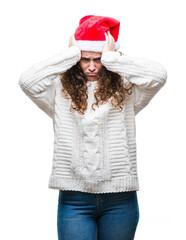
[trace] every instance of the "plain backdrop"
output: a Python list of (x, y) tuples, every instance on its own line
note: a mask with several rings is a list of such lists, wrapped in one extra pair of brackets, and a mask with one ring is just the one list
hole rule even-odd
[(120, 50), (130, 56), (143, 57), (158, 61), (163, 64), (168, 73), (167, 83), (152, 100), (136, 117), (137, 162), (140, 187), (138, 194), (138, 199), (140, 211), (140, 218), (136, 233), (135, 240), (145, 240), (186, 239), (185, 227), (186, 201), (185, 186), (186, 182), (185, 171), (186, 156), (185, 152), (186, 146), (185, 136), (186, 132), (185, 97), (186, 78), (185, 70), (186, 42), (185, 25), (186, 19), (184, 1), (158, 0), (126, 0), (114, 1), (98, 0), (90, 1), (34, 0), (30, 1), (16, 0), (18, 1), (9, 0), (0, 2), (0, 22), (1, 26), (0, 49), (1, 92), (0, 97), (1, 122), (0, 127), (1, 144), (0, 159), (0, 214), (1, 224), (0, 239), (7, 240), (11, 239), (28, 240), (57, 240), (57, 212), (58, 190), (48, 188), (49, 177), (52, 169), (53, 145), (53, 131), (52, 120), (43, 112), (23, 93), (18, 84), (21, 73), (33, 64), (51, 56), (63, 49), (67, 48), (69, 38), (77, 27), (81, 17), (91, 14), (113, 17), (121, 21), (119, 39), (121, 46)]

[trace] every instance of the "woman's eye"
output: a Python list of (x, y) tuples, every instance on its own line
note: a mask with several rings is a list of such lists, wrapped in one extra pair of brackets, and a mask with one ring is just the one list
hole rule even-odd
[(94, 61), (99, 62), (102, 60), (99, 58)]
[(82, 58), (82, 61), (88, 62), (90, 60), (86, 58)]

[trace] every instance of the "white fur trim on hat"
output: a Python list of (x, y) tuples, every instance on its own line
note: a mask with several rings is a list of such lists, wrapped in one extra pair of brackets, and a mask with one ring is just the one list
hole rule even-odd
[[(83, 51), (87, 51), (102, 52), (105, 44), (105, 41), (91, 41), (81, 40), (77, 40), (77, 42), (82, 52)], [(117, 42), (119, 41), (115, 42), (115, 50), (118, 50), (120, 46), (119, 42)]]

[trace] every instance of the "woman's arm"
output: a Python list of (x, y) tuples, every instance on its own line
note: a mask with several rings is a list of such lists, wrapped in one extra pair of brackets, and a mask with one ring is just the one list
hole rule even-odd
[(133, 84), (134, 103), (135, 113), (136, 114), (144, 108), (166, 82), (167, 78), (167, 72), (165, 68), (159, 63), (155, 61), (146, 58), (132, 57), (125, 55), (121, 55), (120, 52), (112, 51), (107, 51), (102, 53), (102, 56), (101, 60), (103, 65), (109, 70), (117, 73), (123, 77), (125, 81)]
[(25, 71), (23, 71), (19, 79), (19, 84), (22, 89), (29, 98), (41, 109), (48, 115), (52, 118), (53, 116), (54, 105), (55, 91), (56, 86), (55, 81), (60, 73), (62, 73), (73, 66), (80, 60), (81, 54), (80, 49), (76, 46), (71, 46), (66, 49), (59, 52), (59, 53), (52, 56), (40, 62), (33, 65)]

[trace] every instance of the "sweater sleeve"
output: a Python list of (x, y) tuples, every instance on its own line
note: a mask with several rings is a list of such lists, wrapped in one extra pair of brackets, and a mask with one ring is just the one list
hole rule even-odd
[(23, 71), (19, 79), (19, 84), (21, 88), (28, 97), (42, 110), (50, 117), (53, 118), (54, 108), (55, 95), (56, 85), (56, 81), (59, 74), (64, 72), (70, 68), (74, 65), (80, 60), (81, 54), (80, 49), (76, 46), (72, 46), (64, 50), (62, 50), (58, 53), (40, 62), (33, 65), (29, 68), (27, 70)]
[(125, 55), (121, 55), (120, 52), (114, 51), (107, 51), (102, 54), (101, 60), (103, 65), (109, 70), (117, 73), (123, 77), (125, 83), (128, 83), (133, 85), (134, 107), (135, 115), (141, 111), (150, 101), (166, 82), (167, 78), (167, 72), (163, 65), (153, 60), (145, 58), (136, 57), (132, 57)]

